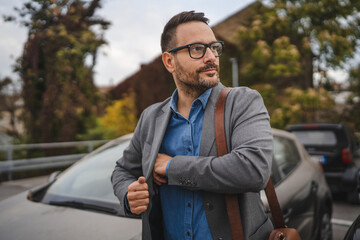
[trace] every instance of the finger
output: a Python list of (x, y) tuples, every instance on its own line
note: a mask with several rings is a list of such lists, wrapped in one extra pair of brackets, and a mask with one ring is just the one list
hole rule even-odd
[(138, 182), (141, 184), (147, 183), (146, 182), (146, 181), (145, 177), (142, 176), (138, 178)]
[(155, 174), (156, 173), (160, 175), (160, 176), (165, 177), (166, 175), (166, 166), (164, 164), (160, 164), (154, 167)]
[(162, 182), (158, 174), (157, 175), (154, 169), (153, 171), (153, 179), (156, 184), (160, 186)]
[(166, 171), (164, 174), (162, 174), (163, 170), (162, 172), (163, 167), (160, 165), (156, 166), (155, 166), (153, 170), (153, 172), (154, 172), (159, 175), (163, 177), (167, 176), (166, 175)]
[(166, 176), (163, 175), (156, 172), (154, 172), (154, 175), (158, 178), (162, 179), (166, 179)]
[(149, 198), (149, 192), (147, 191), (137, 191), (135, 192), (128, 192), (127, 197), (128, 201), (138, 200), (145, 199)]
[(161, 184), (158, 180), (157, 182), (157, 178), (155, 173), (153, 170), (153, 180), (157, 185), (161, 185)]
[(134, 182), (128, 186), (128, 191), (139, 191), (148, 190), (148, 185), (145, 181), (145, 183), (141, 183), (140, 185), (139, 181), (136, 181)]
[(154, 181), (157, 185), (161, 186), (161, 182), (160, 182), (156, 179), (154, 177)]
[(147, 208), (149, 203), (149, 199), (147, 198), (148, 199), (137, 200), (129, 201), (130, 210), (132, 213), (139, 214), (145, 211), (146, 211)]
[(167, 183), (167, 180), (166, 179), (159, 176), (155, 179), (161, 183)]
[(145, 198), (147, 199), (133, 200), (129, 201), (129, 204), (130, 208), (135, 208), (143, 206), (148, 206), (149, 202), (149, 198)]
[(148, 189), (148, 185), (146, 184), (137, 184), (135, 185), (130, 185), (128, 188), (128, 192), (144, 191), (147, 191)]
[(137, 214), (138, 215), (146, 211), (147, 210), (147, 206), (141, 206), (131, 209), (130, 210), (133, 214)]
[(160, 183), (166, 183), (167, 182), (166, 178), (163, 177), (154, 172), (153, 171), (153, 176), (154, 180), (155, 180)]

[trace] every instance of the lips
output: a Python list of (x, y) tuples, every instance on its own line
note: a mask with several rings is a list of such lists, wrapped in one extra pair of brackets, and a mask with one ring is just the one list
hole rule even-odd
[(208, 69), (201, 72), (208, 73), (215, 73), (218, 71), (216, 69), (210, 68), (212, 69)]
[(199, 74), (201, 72), (207, 73), (211, 73), (212, 74), (217, 72), (218, 70), (218, 66), (215, 64), (209, 64), (199, 69), (198, 70)]

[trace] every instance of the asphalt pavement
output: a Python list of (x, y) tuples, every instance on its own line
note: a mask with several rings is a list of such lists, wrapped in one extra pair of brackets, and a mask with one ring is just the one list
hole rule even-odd
[(42, 176), (17, 180), (10, 181), (0, 182), (0, 201), (12, 196), (35, 187), (46, 183), (49, 176), (47, 174), (46, 176)]

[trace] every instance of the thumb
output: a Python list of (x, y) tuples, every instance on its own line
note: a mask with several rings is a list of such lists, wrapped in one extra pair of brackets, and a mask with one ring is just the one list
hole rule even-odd
[(146, 182), (146, 181), (145, 177), (142, 176), (138, 178), (138, 182), (141, 184), (147, 183)]

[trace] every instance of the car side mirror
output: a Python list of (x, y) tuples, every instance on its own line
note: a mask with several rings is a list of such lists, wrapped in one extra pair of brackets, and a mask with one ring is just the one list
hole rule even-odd
[(61, 172), (62, 171), (56, 171), (52, 173), (51, 173), (48, 179), (48, 182), (53, 182)]
[(56, 177), (61, 173), (61, 171), (58, 171), (54, 172), (49, 176), (48, 181), (46, 184), (30, 189), (27, 195), (27, 199), (31, 201), (37, 202), (41, 201), (41, 200), (43, 197), (48, 188), (56, 181)]
[(47, 190), (54, 181), (52, 181), (40, 186), (29, 190), (27, 195), (27, 199), (34, 202), (40, 202), (41, 200), (44, 196)]

